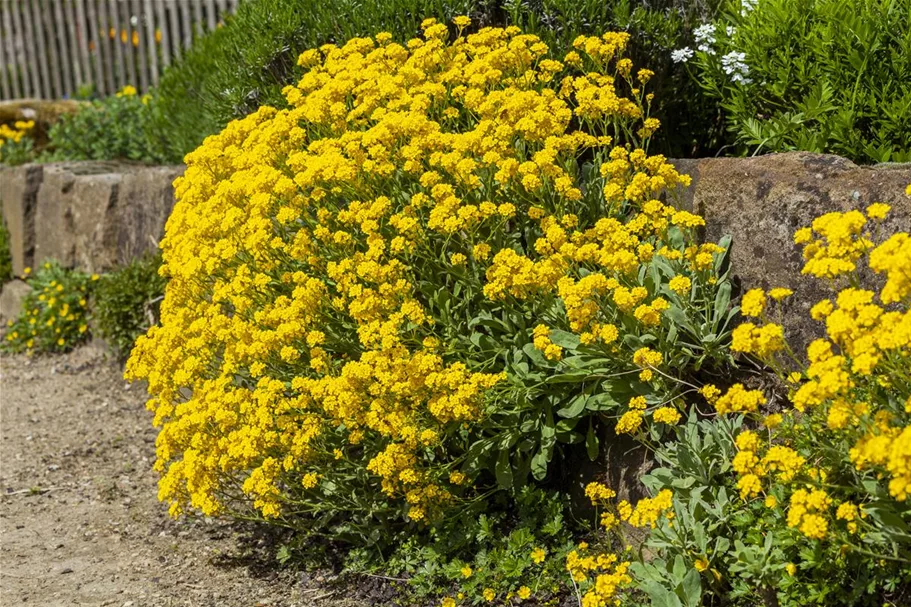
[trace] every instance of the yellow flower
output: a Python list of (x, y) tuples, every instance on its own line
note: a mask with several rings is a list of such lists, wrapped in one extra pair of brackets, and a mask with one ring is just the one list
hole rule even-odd
[(530, 588), (526, 586), (522, 586), (517, 590), (517, 595), (520, 599), (525, 600), (531, 597), (532, 592)]
[(783, 288), (772, 288), (768, 293), (769, 297), (776, 301), (781, 301), (784, 299), (793, 295), (793, 291), (791, 289)]
[(484, 600), (488, 602), (493, 602), (496, 596), (496, 592), (491, 588), (485, 588), (482, 593)]
[(471, 577), (473, 573), (473, 571), (471, 567), (467, 565), (466, 565), (462, 567), (460, 571), (463, 577), (467, 579)]
[(699, 572), (703, 572), (709, 567), (709, 563), (707, 559), (703, 558), (698, 558), (694, 563), (695, 569)]
[(796, 575), (797, 569), (796, 565), (792, 563), (787, 563), (785, 567), (785, 569), (789, 576), (793, 576), (792, 577)]
[(891, 209), (890, 205), (882, 203), (875, 203), (870, 205), (866, 209), (866, 213), (869, 218), (883, 220)]
[(741, 303), (741, 312), (744, 316), (751, 317), (761, 317), (764, 311), (766, 304), (766, 297), (763, 289), (751, 289), (744, 294)]
[(533, 550), (531, 554), (531, 558), (534, 563), (538, 564), (542, 563), (545, 559), (547, 553), (545, 549), (538, 547)]
[(691, 289), (691, 280), (685, 276), (678, 275), (673, 277), (669, 282), (668, 286), (672, 291), (681, 296), (688, 295)]

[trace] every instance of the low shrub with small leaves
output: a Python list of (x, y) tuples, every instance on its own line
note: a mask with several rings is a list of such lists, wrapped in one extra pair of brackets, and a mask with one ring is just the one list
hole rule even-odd
[(165, 280), (157, 273), (161, 262), (159, 254), (136, 260), (118, 270), (101, 276), (95, 289), (93, 307), (93, 315), (97, 332), (118, 355), (125, 356), (129, 353), (137, 337), (143, 334), (155, 323), (158, 313), (158, 305), (163, 296)]
[(173, 162), (180, 159), (168, 155), (164, 150), (163, 141), (153, 124), (149, 96), (139, 96), (134, 86), (126, 86), (116, 95), (92, 102), (73, 113), (62, 115), (49, 131), (49, 148), (43, 156), (44, 160), (125, 160), (152, 163), (162, 163)]
[(88, 338), (88, 301), (93, 287), (98, 276), (67, 269), (50, 260), (44, 264), (26, 280), (32, 290), (24, 299), (20, 315), (14, 320), (8, 321), (6, 334), (2, 345), (5, 350), (13, 352), (61, 352), (69, 350)]

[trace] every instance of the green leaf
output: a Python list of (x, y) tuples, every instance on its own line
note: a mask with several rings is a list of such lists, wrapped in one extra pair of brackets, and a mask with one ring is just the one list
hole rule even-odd
[(536, 481), (541, 481), (545, 478), (547, 471), (548, 457), (544, 449), (540, 449), (533, 457), (531, 463), (531, 472)]
[(576, 396), (564, 407), (557, 411), (557, 415), (564, 418), (575, 418), (579, 416), (586, 407), (587, 400), (589, 399), (589, 395), (585, 394), (581, 394)]
[(513, 475), (510, 460), (510, 452), (505, 449), (499, 452), (498, 460), (495, 469), (496, 478), (500, 488), (507, 489), (511, 488), (513, 484)]
[(697, 570), (694, 568), (689, 570), (682, 583), (683, 596), (684, 602), (687, 607), (699, 607), (702, 603), (701, 578)]
[(591, 461), (595, 461), (598, 455), (599, 449), (599, 440), (594, 431), (594, 425), (593, 421), (590, 421), (585, 443), (588, 456)]

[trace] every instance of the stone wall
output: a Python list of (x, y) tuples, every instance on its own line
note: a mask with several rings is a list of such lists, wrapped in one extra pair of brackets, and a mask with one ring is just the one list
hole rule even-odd
[[(881, 165), (863, 168), (836, 156), (801, 153), (788, 153), (749, 158), (675, 160), (678, 169), (693, 176), (693, 187), (681, 192), (681, 204), (706, 217), (706, 238), (716, 240), (726, 233), (733, 237), (733, 263), (742, 288), (788, 286), (796, 291), (785, 321), (800, 346), (819, 331), (807, 319), (808, 308), (826, 293), (816, 280), (800, 276), (801, 256), (792, 239), (793, 232), (819, 215), (836, 210), (861, 209), (873, 202), (889, 202), (894, 209), (883, 231), (911, 230), (911, 200), (903, 192), (911, 180), (911, 165)], [(3, 214), (10, 229), (15, 273), (50, 258), (90, 271), (104, 271), (156, 248), (173, 202), (172, 180), (183, 172), (181, 166), (155, 167), (111, 163), (83, 162), (25, 166), (0, 170), (0, 197)]]
[[(743, 290), (756, 287), (768, 288), (782, 286), (794, 289), (795, 295), (786, 304), (783, 322), (792, 345), (799, 351), (813, 338), (819, 336), (821, 327), (809, 318), (809, 307), (831, 293), (824, 281), (799, 274), (803, 264), (800, 250), (793, 242), (793, 233), (800, 227), (809, 226), (814, 218), (831, 211), (862, 210), (874, 201), (892, 204), (892, 210), (880, 231), (880, 235), (911, 230), (911, 199), (903, 192), (911, 182), (911, 164), (885, 164), (874, 166), (859, 166), (838, 156), (803, 153), (788, 153), (746, 158), (690, 159), (673, 161), (679, 170), (692, 176), (693, 187), (680, 192), (683, 205), (706, 219), (706, 239), (716, 241), (724, 235), (732, 235), (732, 262), (736, 280)], [(869, 276), (864, 278), (869, 285), (875, 280)]]
[(0, 169), (0, 199), (10, 235), (14, 272), (19, 276), (25, 267), (33, 266), (47, 259), (55, 259), (66, 265), (92, 272), (104, 271), (128, 262), (146, 252), (155, 250), (173, 203), (173, 180), (184, 171), (180, 166), (150, 166), (97, 162), (71, 162)]

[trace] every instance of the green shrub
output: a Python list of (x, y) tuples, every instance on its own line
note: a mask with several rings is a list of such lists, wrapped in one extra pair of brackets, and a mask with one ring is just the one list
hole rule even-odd
[(418, 34), (422, 18), (435, 17), (446, 23), (456, 14), (470, 15), (479, 26), (514, 24), (541, 37), (557, 55), (567, 51), (578, 34), (600, 34), (607, 31), (631, 32), (631, 56), (637, 64), (649, 65), (656, 73), (650, 88), (663, 102), (657, 117), (666, 125), (651, 144), (672, 155), (685, 156), (712, 151), (717, 144), (717, 110), (701, 96), (700, 88), (670, 58), (670, 50), (688, 43), (693, 25), (713, 17), (721, 0), (631, 2), (627, 0), (545, 0), (541, 1), (453, 0), (391, 0), (380, 2), (363, 2), (359, 0), (251, 0), (242, 4), (224, 26), (199, 39), (191, 50), (164, 74), (153, 105), (157, 130), (165, 133), (170, 157), (181, 157), (196, 148), (206, 136), (220, 131), (231, 119), (245, 116), (262, 105), (282, 106), (281, 88), (296, 81), (300, 71), (294, 64), (300, 51), (386, 30), (399, 40)]
[(88, 338), (88, 300), (98, 275), (90, 276), (81, 272), (64, 268), (53, 260), (43, 264), (27, 281), (32, 290), (24, 299), (19, 317), (7, 322), (7, 331), (2, 345), (5, 350), (15, 352), (60, 352), (69, 350)]
[(150, 163), (165, 163), (179, 160), (167, 155), (165, 148), (152, 122), (152, 112), (149, 106), (150, 96), (137, 96), (135, 87), (128, 86), (114, 96), (92, 102), (74, 113), (62, 115), (49, 131), (49, 149), (43, 160), (126, 160)]
[(911, 12), (907, 3), (893, 0), (774, 0), (732, 1), (722, 19), (700, 31), (700, 51), (696, 51), (696, 77), (708, 95), (722, 102), (733, 142), (745, 153), (800, 150), (838, 154), (860, 162), (911, 161)]
[(13, 278), (12, 260), (10, 250), (10, 242), (9, 244), (10, 235), (5, 222), (0, 218), (0, 286)]
[(164, 279), (157, 273), (161, 262), (160, 255), (156, 255), (137, 260), (116, 271), (102, 276), (98, 282), (94, 293), (93, 314), (98, 333), (112, 348), (119, 356), (127, 356), (138, 336), (144, 334), (155, 321), (159, 302), (164, 292)]

